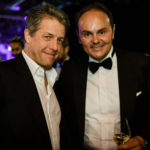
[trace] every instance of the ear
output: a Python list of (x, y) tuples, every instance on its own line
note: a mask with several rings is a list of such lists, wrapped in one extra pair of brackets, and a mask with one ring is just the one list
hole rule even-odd
[(79, 31), (76, 30), (76, 34), (78, 39), (79, 44), (81, 44), (81, 39), (80, 38)]
[(27, 29), (24, 30), (24, 35), (26, 43), (29, 43), (30, 41), (31, 35), (30, 37), (29, 30)]
[(114, 39), (115, 35), (115, 31), (116, 25), (114, 23), (113, 28), (113, 32), (112, 30), (113, 36), (112, 34), (112, 39)]
[(66, 46), (64, 50), (64, 51), (66, 55), (69, 51), (69, 46)]

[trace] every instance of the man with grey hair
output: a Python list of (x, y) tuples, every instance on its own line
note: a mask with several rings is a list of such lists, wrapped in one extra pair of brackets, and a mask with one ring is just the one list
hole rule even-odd
[(26, 27), (24, 31), (25, 43), (24, 49), (20, 55), (14, 59), (3, 62), (0, 65), (0, 121), (1, 119), (0, 128), (0, 145), (8, 150), (11, 146), (11, 149), (26, 149), (30, 148), (48, 150), (60, 150), (60, 132), (59, 130), (61, 117), (61, 113), (60, 108), (53, 89), (53, 85), (55, 81), (56, 75), (56, 71), (51, 67), (62, 46), (67, 31), (69, 27), (69, 23), (68, 16), (61, 10), (51, 5), (46, 5), (41, 7), (36, 7), (31, 10), (27, 18)]

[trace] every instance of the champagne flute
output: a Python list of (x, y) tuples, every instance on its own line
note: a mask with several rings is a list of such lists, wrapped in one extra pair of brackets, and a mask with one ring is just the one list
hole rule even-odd
[(131, 135), (131, 133), (128, 121), (126, 118), (122, 118), (121, 120), (117, 120), (115, 121), (114, 130), (114, 142), (118, 145), (122, 144), (126, 142), (130, 139)]

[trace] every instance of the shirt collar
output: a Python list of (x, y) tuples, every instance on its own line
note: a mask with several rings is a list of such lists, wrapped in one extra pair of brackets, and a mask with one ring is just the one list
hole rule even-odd
[[(44, 69), (40, 66), (34, 61), (23, 51), (22, 50), (22, 54), (25, 60), (26, 61), (29, 68), (33, 77), (36, 75), (40, 76), (44, 78)], [(53, 86), (55, 82), (57, 75), (57, 73), (54, 68), (49, 69), (51, 70), (46, 70), (46, 74), (48, 82), (51, 86)]]

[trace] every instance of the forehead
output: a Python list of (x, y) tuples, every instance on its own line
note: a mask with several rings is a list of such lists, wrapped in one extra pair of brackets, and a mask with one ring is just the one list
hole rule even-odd
[(110, 22), (109, 18), (106, 13), (103, 12), (99, 10), (91, 9), (93, 10), (90, 10), (86, 12), (79, 18), (78, 25), (79, 27), (83, 26), (87, 26), (87, 25), (89, 26), (95, 24), (101, 25), (105, 24), (109, 24), (110, 26)]
[(17, 47), (22, 45), (18, 42), (13, 42), (9, 44), (12, 46), (17, 46)]
[(44, 17), (41, 21), (39, 28), (39, 29), (41, 32), (45, 32), (57, 34), (60, 36), (64, 36), (65, 34), (65, 26), (56, 19), (52, 17), (51, 18), (49, 17)]

